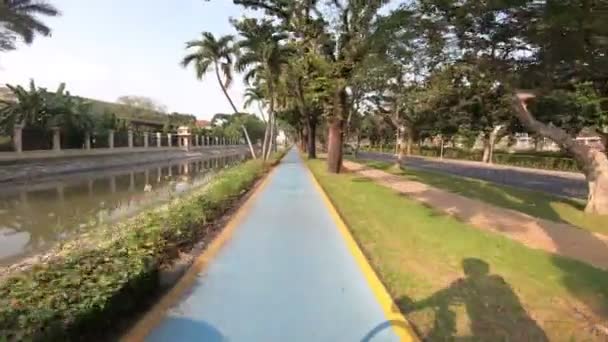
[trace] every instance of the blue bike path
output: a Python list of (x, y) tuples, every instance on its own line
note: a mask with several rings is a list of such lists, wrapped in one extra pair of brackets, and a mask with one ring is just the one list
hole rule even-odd
[(384, 341), (415, 340), (409, 333), (398, 310), (390, 311), (392, 302), (366, 262), (331, 205), (295, 150), (291, 150), (263, 184), (236, 215), (240, 217), (230, 237), (202, 271), (197, 273), (188, 289), (180, 295), (178, 302), (163, 315), (160, 323), (146, 331), (146, 341)]

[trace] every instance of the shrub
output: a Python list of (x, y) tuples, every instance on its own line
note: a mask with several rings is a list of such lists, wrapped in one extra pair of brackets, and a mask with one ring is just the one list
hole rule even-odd
[[(86, 336), (97, 336), (106, 329), (110, 331), (127, 316), (137, 310), (159, 291), (158, 273), (161, 266), (178, 255), (178, 250), (191, 247), (197, 240), (213, 238), (214, 232), (209, 223), (223, 214), (234, 200), (242, 195), (270, 167), (257, 159), (220, 172), (208, 185), (172, 202), (163, 208), (145, 212), (128, 221), (81, 237), (63, 246), (59, 251), (58, 256), (51, 261), (10, 276), (0, 283), (0, 340), (78, 340)], [(274, 158), (282, 158), (281, 153)]]

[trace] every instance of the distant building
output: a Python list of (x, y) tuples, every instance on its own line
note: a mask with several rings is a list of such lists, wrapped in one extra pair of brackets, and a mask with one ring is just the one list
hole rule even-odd
[(199, 128), (204, 128), (211, 127), (211, 122), (208, 120), (197, 120), (196, 123), (196, 127)]
[(9, 101), (15, 101), (15, 97), (11, 90), (10, 89), (5, 87), (0, 87), (0, 100)]
[[(529, 133), (516, 133), (513, 137), (515, 143), (510, 148), (511, 150), (516, 151), (533, 150), (533, 149), (541, 151), (559, 151), (560, 149), (556, 143), (547, 138), (543, 138), (535, 139), (527, 134)], [(593, 131), (589, 129), (583, 129), (575, 139), (578, 143), (595, 148), (600, 150), (604, 150), (604, 146), (601, 137), (599, 136)]]

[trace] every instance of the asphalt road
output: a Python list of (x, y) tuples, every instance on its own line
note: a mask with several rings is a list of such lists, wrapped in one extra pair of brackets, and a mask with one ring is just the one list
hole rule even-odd
[[(583, 199), (587, 198), (588, 190), (585, 180), (548, 173), (537, 172), (536, 170), (528, 172), (524, 170), (488, 167), (471, 163), (454, 162), (447, 160), (440, 161), (428, 158), (410, 157), (406, 157), (405, 163), (409, 167), (416, 169), (425, 170), (472, 178), (532, 190), (539, 191), (560, 196), (581, 198)], [(358, 157), (362, 159), (385, 161), (395, 161), (396, 157), (392, 154), (369, 152), (359, 152)]]

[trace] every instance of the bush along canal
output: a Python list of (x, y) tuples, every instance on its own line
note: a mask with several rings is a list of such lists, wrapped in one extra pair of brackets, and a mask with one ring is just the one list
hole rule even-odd
[(161, 207), (143, 211), (128, 220), (90, 231), (64, 243), (51, 258), (26, 269), (4, 276), (0, 281), (0, 340), (81, 340), (87, 338), (101, 339), (108, 334), (116, 334), (132, 316), (144, 309), (164, 290), (177, 280), (178, 276), (166, 283), (166, 271), (198, 247), (202, 250), (221, 228), (218, 222), (284, 154), (274, 155), (272, 162), (265, 164), (258, 160), (251, 160), (221, 171), (206, 184), (171, 200)]
[(242, 161), (244, 157), (240, 154), (190, 159), (162, 163), (158, 163), (108, 170), (65, 175), (23, 184), (2, 184), (3, 191), (0, 195), (0, 275), (6, 272), (6, 267), (19, 268), (24, 264), (33, 263), (46, 252), (62, 241), (107, 224), (112, 224), (134, 215), (143, 210), (163, 204), (181, 193), (205, 184), (215, 175), (217, 170), (233, 165)]

